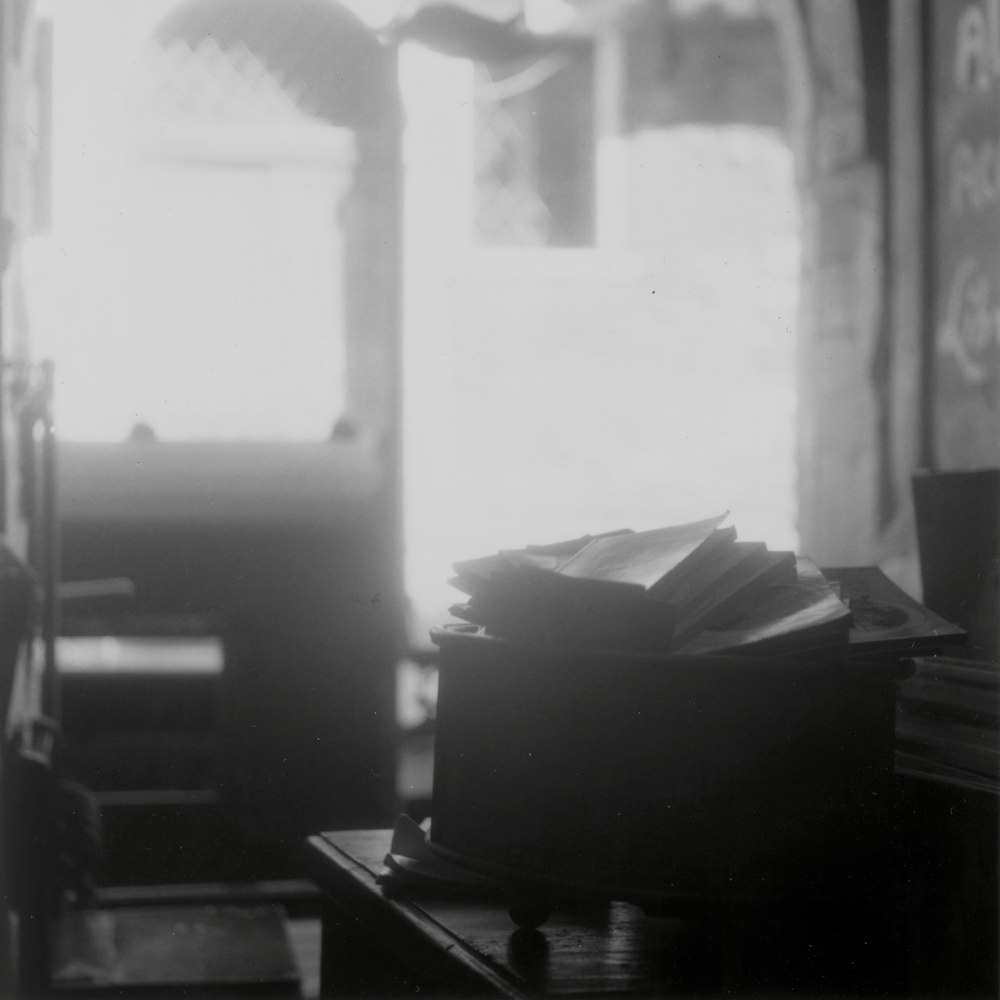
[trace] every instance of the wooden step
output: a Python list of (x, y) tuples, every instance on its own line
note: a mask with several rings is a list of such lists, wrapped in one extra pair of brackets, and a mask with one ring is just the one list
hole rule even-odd
[(62, 727), (66, 736), (77, 737), (114, 732), (213, 732), (219, 728), (222, 708), (219, 676), (213, 675), (124, 674), (63, 674), (61, 685), (62, 695)]
[(167, 788), (195, 790), (213, 787), (218, 783), (225, 741), (214, 733), (166, 732), (113, 732), (95, 734), (83, 738), (70, 734), (64, 738), (61, 749), (61, 767), (65, 775), (96, 792), (113, 792), (145, 788)]
[(131, 789), (97, 792), (94, 796), (105, 814), (109, 809), (122, 808), (142, 809), (159, 808), (196, 808), (217, 806), (219, 802), (219, 793), (213, 789), (191, 789), (153, 788), (151, 789)]

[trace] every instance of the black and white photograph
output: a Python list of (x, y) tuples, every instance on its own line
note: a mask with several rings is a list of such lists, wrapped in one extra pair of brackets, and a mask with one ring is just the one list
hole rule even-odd
[(1000, 978), (1000, 0), (0, 0), (0, 1000), (632, 999), (998, 1000)]

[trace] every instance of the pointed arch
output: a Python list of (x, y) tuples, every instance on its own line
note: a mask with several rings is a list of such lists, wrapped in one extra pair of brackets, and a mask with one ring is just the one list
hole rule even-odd
[(223, 51), (245, 46), (274, 74), (301, 90), (303, 102), (330, 124), (361, 128), (398, 121), (399, 111), (391, 74), (386, 71), (393, 55), (355, 15), (332, 0), (186, 0), (161, 19), (152, 38), (163, 47), (182, 42), (194, 50), (209, 39)]

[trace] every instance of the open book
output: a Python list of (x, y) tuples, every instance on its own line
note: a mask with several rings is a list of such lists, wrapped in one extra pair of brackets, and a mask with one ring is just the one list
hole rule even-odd
[(771, 649), (777, 636), (795, 632), (800, 644), (828, 640), (835, 631), (838, 642), (845, 637), (851, 615), (832, 590), (821, 595), (801, 581), (801, 568), (792, 552), (771, 552), (763, 542), (738, 542), (735, 526), (725, 525), (727, 513), (705, 519), (641, 533), (625, 530), (543, 546), (531, 546), (457, 563), (451, 583), (470, 598), (450, 610), (459, 618), (482, 626), (490, 634), (530, 641), (655, 653), (677, 649), (714, 651), (772, 640), (761, 649)]
[(691, 579), (719, 551), (735, 540), (735, 527), (720, 527), (727, 515), (723, 514), (706, 520), (641, 532), (622, 532), (593, 539), (566, 560), (557, 570), (559, 574), (569, 577), (639, 585), (655, 596), (674, 601), (687, 597), (691, 591)]
[(739, 601), (730, 606), (726, 614), (717, 616), (709, 625), (680, 646), (683, 652), (711, 653), (734, 652), (774, 655), (842, 655), (846, 650), (852, 619), (849, 609), (812, 560), (798, 555), (795, 560), (795, 579), (743, 592)]

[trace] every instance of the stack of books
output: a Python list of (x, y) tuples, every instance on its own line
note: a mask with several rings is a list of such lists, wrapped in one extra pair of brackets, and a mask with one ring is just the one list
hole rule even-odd
[(965, 788), (1000, 794), (1000, 665), (948, 657), (919, 657), (912, 660), (908, 674), (898, 685), (896, 704), (896, 772)]
[(720, 652), (733, 649), (796, 653), (845, 646), (851, 622), (850, 611), (813, 563), (788, 551), (771, 551), (764, 542), (738, 541), (735, 527), (725, 524), (727, 513), (703, 520), (642, 532), (624, 530), (547, 545), (529, 547), (456, 563), (450, 583), (469, 598), (449, 609), (457, 617), (480, 626), (489, 634), (528, 641), (601, 647), (633, 652)]
[(764, 542), (740, 540), (726, 513), (706, 519), (642, 532), (623, 530), (541, 546), (531, 546), (455, 563), (451, 584), (468, 598), (449, 609), (455, 617), (481, 627), (487, 634), (524, 641), (602, 648), (638, 653), (730, 653), (807, 656), (851, 656), (882, 659), (938, 653), (942, 642), (961, 641), (965, 634), (912, 600), (875, 566), (822, 570), (810, 559), (790, 551), (772, 551)]

